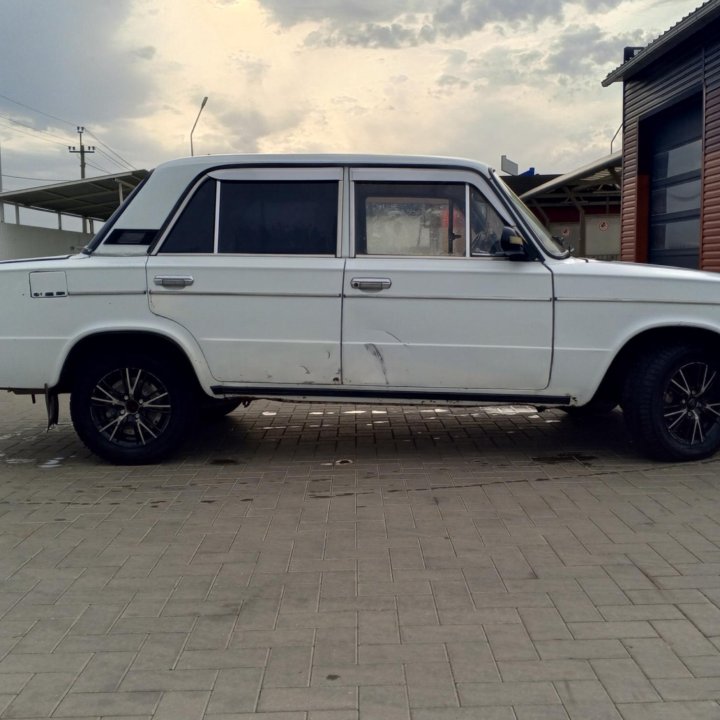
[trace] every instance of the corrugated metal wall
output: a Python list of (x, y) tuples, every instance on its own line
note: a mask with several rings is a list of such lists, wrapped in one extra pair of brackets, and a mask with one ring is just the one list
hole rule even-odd
[(707, 48), (705, 60), (705, 107), (703, 185), (702, 241), (701, 250), (701, 265), (703, 269), (720, 271), (720, 42), (716, 42), (713, 48)]
[(621, 256), (622, 260), (643, 262), (647, 260), (648, 214), (648, 197), (649, 179), (643, 167), (640, 144), (640, 128), (643, 120), (696, 92), (704, 92), (705, 108), (701, 268), (720, 271), (720, 24), (715, 23), (694, 39), (689, 48), (674, 50), (669, 59), (655, 64), (642, 73), (624, 83), (623, 181), (621, 243)]

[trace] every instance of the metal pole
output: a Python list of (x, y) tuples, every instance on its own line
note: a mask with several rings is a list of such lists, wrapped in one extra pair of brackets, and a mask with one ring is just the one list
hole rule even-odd
[(198, 114), (191, 130), (190, 137), (190, 142), (191, 156), (194, 156), (193, 139), (193, 134), (195, 129), (197, 125), (201, 114), (208, 100), (208, 96), (205, 96), (202, 101)]

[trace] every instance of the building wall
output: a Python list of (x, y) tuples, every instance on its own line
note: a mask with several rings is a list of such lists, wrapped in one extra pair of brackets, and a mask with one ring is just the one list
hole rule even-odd
[(716, 40), (713, 47), (705, 54), (705, 118), (703, 184), (703, 204), (702, 225), (703, 243), (701, 247), (702, 266), (707, 269), (720, 270), (720, 41)]
[(88, 243), (92, 235), (76, 232), (5, 223), (0, 223), (0, 260), (69, 254), (77, 252)]
[(621, 259), (630, 261), (646, 262), (648, 249), (648, 201), (649, 175), (643, 170), (640, 154), (640, 130), (642, 121), (661, 111), (699, 92), (703, 94), (705, 107), (703, 146), (703, 191), (701, 223), (702, 229), (700, 263), (703, 269), (720, 271), (720, 23), (713, 23), (695, 36), (686, 46), (675, 49), (668, 56), (624, 83), (623, 184), (621, 238)]

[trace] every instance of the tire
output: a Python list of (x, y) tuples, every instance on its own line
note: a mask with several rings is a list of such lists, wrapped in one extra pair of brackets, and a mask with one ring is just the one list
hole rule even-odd
[(232, 412), (240, 406), (243, 401), (239, 399), (230, 398), (224, 399), (204, 398), (200, 404), (200, 416), (203, 421), (210, 422), (220, 420), (224, 417)]
[(180, 446), (189, 427), (194, 409), (194, 388), (189, 377), (168, 361), (139, 352), (129, 352), (101, 356), (88, 361), (79, 369), (71, 392), (70, 413), (76, 432), (87, 447), (102, 458), (116, 464), (131, 465), (153, 463), (165, 458)]
[(661, 460), (684, 461), (698, 460), (711, 456), (720, 449), (720, 360), (717, 353), (699, 346), (680, 345), (659, 350), (641, 357), (626, 379), (622, 404), (627, 426), (632, 436), (648, 455)]

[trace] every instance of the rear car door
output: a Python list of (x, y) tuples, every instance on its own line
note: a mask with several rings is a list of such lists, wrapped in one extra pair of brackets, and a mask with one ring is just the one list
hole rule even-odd
[(214, 377), (225, 384), (273, 385), (336, 385), (341, 382), (340, 363), (341, 294), (343, 265), (340, 255), (340, 205), (342, 194), (342, 168), (246, 168), (215, 171), (197, 181), (147, 263), (150, 306), (154, 313), (172, 319), (190, 331), (198, 341)]

